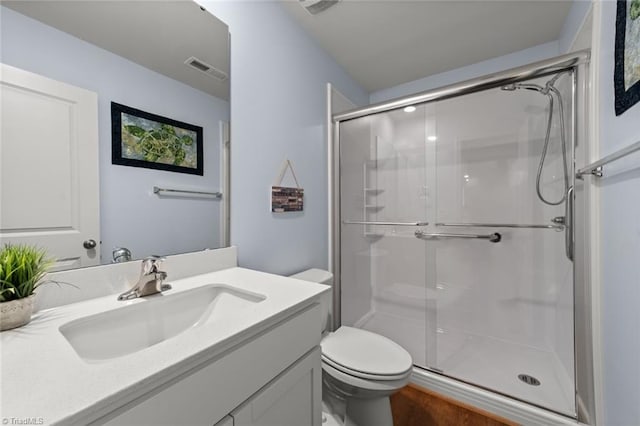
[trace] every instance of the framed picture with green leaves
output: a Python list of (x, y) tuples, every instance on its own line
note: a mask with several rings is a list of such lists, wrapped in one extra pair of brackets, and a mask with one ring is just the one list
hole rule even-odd
[(112, 164), (162, 170), (199, 175), (203, 176), (203, 127), (182, 122), (143, 111), (127, 106), (112, 102), (111, 107), (112, 142)]
[(640, 101), (640, 0), (617, 0), (617, 5), (615, 49), (614, 85), (615, 99), (615, 115), (620, 115)]

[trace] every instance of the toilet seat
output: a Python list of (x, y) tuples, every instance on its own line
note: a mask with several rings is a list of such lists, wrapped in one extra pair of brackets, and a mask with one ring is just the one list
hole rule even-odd
[(352, 369), (346, 367), (334, 362), (330, 359), (323, 356), (322, 359), (323, 365), (327, 365), (347, 375), (366, 380), (377, 381), (390, 381), (403, 380), (411, 372), (411, 368), (404, 373), (396, 375), (378, 375), (367, 373)]
[(375, 380), (358, 377), (352, 374), (347, 373), (342, 370), (335, 368), (331, 365), (323, 361), (322, 366), (323, 375), (327, 375), (331, 377), (335, 380), (334, 384), (339, 390), (334, 389), (332, 392), (345, 393), (349, 396), (353, 396), (357, 395), (360, 397), (366, 396), (378, 398), (388, 396), (396, 392), (403, 387), (409, 382), (411, 371), (408, 371), (402, 378), (395, 380)]
[(383, 381), (393, 381), (406, 379), (412, 369), (412, 360), (410, 354), (400, 346), (386, 337), (365, 330), (344, 326), (322, 339), (321, 343), (322, 359), (324, 363), (348, 375), (368, 380)]

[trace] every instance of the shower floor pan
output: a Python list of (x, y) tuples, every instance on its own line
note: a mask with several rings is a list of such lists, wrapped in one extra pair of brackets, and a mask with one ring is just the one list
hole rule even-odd
[[(558, 359), (553, 353), (493, 338), (466, 334), (462, 332), (438, 332), (436, 346), (427, 343), (427, 331), (422, 322), (373, 311), (366, 315), (356, 326), (381, 334), (397, 342), (410, 352), (416, 365), (428, 368), (460, 380), (569, 416), (575, 417), (574, 387), (573, 382), (565, 372)], [(534, 377), (541, 384), (533, 386), (518, 378), (522, 374)], [(435, 357), (436, 361), (431, 361)]]

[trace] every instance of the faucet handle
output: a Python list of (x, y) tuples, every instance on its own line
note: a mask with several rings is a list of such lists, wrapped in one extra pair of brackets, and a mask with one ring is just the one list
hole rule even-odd
[(160, 265), (166, 258), (162, 256), (152, 255), (143, 259), (142, 264), (142, 273), (145, 275), (152, 273), (158, 272), (158, 269)]

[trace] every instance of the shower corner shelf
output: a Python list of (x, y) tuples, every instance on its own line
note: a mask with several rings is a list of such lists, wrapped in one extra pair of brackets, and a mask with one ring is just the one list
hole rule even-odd
[(366, 160), (365, 159), (365, 163), (368, 168), (375, 169), (379, 167), (383, 166), (393, 158), (376, 158), (378, 159)]
[(371, 239), (380, 239), (386, 236), (385, 235), (384, 233), (368, 232), (363, 233), (364, 237)]
[(377, 195), (382, 193), (386, 190), (383, 189), (371, 188), (364, 188), (364, 191), (369, 194), (373, 195)]

